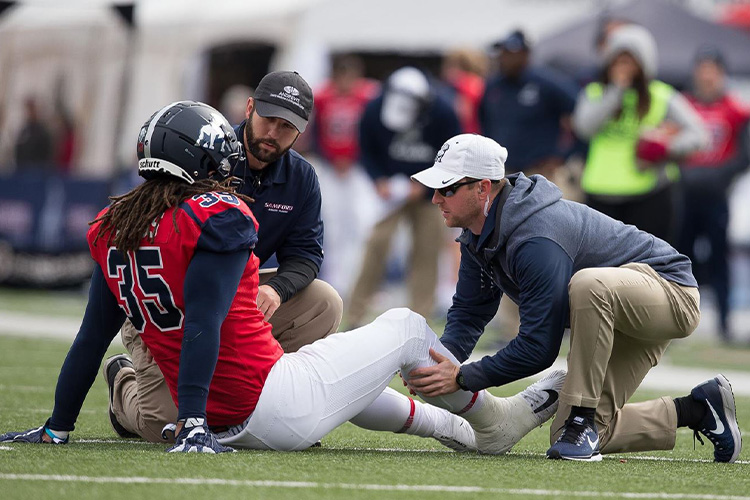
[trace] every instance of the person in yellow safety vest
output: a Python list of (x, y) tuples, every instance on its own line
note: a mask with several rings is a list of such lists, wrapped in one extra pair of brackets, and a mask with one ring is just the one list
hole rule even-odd
[(703, 147), (709, 140), (700, 118), (682, 95), (669, 85), (654, 78), (657, 71), (657, 52), (655, 40), (649, 31), (639, 25), (626, 25), (613, 32), (604, 50), (604, 66), (600, 80), (585, 87), (580, 93), (573, 116), (573, 130), (582, 139), (590, 142), (588, 155), (581, 183), (588, 205), (614, 218), (637, 227), (667, 241), (672, 239), (674, 220), (674, 190), (679, 171), (673, 162)]

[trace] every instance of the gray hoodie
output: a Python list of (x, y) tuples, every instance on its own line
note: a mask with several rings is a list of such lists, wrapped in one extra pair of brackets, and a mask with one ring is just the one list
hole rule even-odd
[(458, 282), (442, 341), (461, 362), (467, 359), (487, 324), (496, 313), (503, 292), (519, 305), (522, 321), (518, 336), (494, 356), (488, 356), (477, 362), (464, 365), (462, 372), (467, 386), (473, 391), (506, 383), (537, 373), (551, 365), (558, 353), (564, 329), (569, 323), (567, 286), (574, 273), (585, 268), (618, 267), (628, 263), (646, 263), (666, 280), (685, 286), (697, 287), (690, 260), (659, 238), (609, 217), (582, 204), (562, 199), (561, 190), (542, 176), (534, 175), (529, 178), (520, 173), (507, 176), (509, 182), (495, 200), (479, 237), (465, 229), (459, 238), (462, 256)]

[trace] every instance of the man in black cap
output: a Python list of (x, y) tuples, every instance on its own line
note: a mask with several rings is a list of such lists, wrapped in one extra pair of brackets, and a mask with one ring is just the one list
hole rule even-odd
[(507, 166), (509, 173), (522, 171), (527, 175), (540, 173), (554, 182), (553, 173), (564, 162), (567, 151), (562, 150), (560, 144), (564, 131), (563, 124), (567, 121), (575, 106), (577, 88), (573, 82), (549, 70), (529, 66), (531, 46), (523, 31), (517, 30), (492, 46), (498, 51), (498, 73), (488, 80), (479, 110), (482, 133), (507, 147), (513, 154)]
[[(253, 198), (255, 202), (249, 205), (258, 223), (258, 242), (253, 251), (262, 266), (275, 256), (279, 268), (261, 269), (257, 301), (258, 307), (272, 327), (272, 333), (286, 352), (294, 352), (306, 345), (337, 331), (343, 312), (343, 303), (337, 291), (326, 282), (316, 279), (323, 259), (323, 227), (320, 186), (312, 165), (291, 148), (308, 123), (313, 107), (313, 93), (307, 82), (297, 72), (277, 71), (266, 75), (257, 86), (254, 97), (248, 98), (244, 121), (235, 128), (236, 137), (242, 138), (246, 154), (246, 161), (237, 165), (233, 174), (245, 181), (239, 192)], [(112, 356), (102, 369), (110, 389), (110, 418), (114, 429), (122, 437), (140, 436), (154, 442), (162, 441), (162, 426), (177, 419), (177, 411), (162, 375), (132, 326), (127, 323), (122, 332), (123, 342), (133, 362), (125, 355)], [(117, 406), (117, 418), (112, 409)]]

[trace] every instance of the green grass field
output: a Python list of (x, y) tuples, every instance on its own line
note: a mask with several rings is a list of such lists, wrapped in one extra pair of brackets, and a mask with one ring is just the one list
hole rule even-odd
[[(213, 498), (307, 499), (312, 498), (357, 499), (408, 498), (595, 498), (750, 499), (750, 461), (745, 450), (737, 464), (712, 464), (712, 445), (693, 447), (692, 433), (680, 431), (675, 451), (605, 457), (601, 463), (577, 463), (545, 460), (544, 453), (548, 445), (548, 425), (529, 434), (505, 457), (459, 454), (447, 451), (436, 442), (409, 436), (370, 432), (346, 423), (324, 439), (321, 447), (294, 453), (244, 451), (220, 456), (172, 455), (164, 453), (164, 446), (117, 439), (108, 425), (106, 385), (100, 375), (86, 401), (71, 443), (66, 446), (0, 445), (0, 499), (52, 499)], [(52, 410), (56, 377), (69, 346), (66, 342), (0, 336), (0, 431), (21, 430), (42, 424)], [(750, 422), (750, 398), (737, 398), (740, 424)], [(522, 382), (492, 392), (507, 396), (525, 387)], [(647, 399), (658, 395), (640, 391), (635, 399)]]

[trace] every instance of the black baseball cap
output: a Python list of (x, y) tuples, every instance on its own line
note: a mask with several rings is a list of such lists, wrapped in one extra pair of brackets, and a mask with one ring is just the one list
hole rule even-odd
[(267, 74), (259, 83), (254, 93), (255, 109), (260, 116), (281, 118), (291, 123), (300, 133), (304, 132), (313, 108), (313, 93), (309, 85), (297, 72), (287, 71), (278, 71)]
[(506, 37), (494, 43), (493, 48), (501, 50), (505, 50), (511, 52), (515, 52), (528, 51), (530, 48), (530, 44), (524, 32), (520, 30), (515, 30)]
[(722, 53), (718, 48), (712, 45), (701, 45), (696, 52), (694, 56), (694, 65), (706, 61), (712, 61), (723, 69), (726, 69), (726, 63)]

